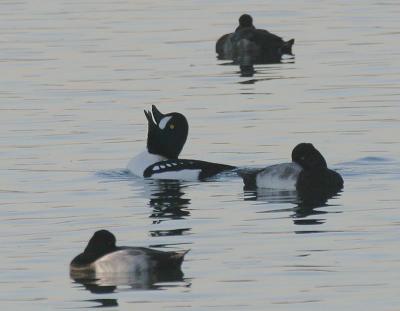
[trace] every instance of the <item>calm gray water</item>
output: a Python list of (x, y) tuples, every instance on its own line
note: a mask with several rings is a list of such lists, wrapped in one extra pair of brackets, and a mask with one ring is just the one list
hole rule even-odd
[[(400, 75), (399, 2), (386, 0), (346, 1), (105, 1), (83, 0), (27, 1), (0, 1), (0, 110), (1, 177), (0, 192), (0, 236), (2, 251), (0, 258), (0, 301), (4, 310), (65, 310), (109, 306), (115, 309), (166, 310), (399, 310), (400, 251), (399, 246), (400, 206), (399, 81)], [(155, 103), (162, 112), (178, 111), (187, 115), (191, 128), (182, 156), (242, 166), (260, 167), (289, 160), (291, 150), (298, 142), (311, 141), (325, 156), (330, 166), (340, 172), (345, 180), (345, 191), (314, 209), (298, 206), (292, 194), (243, 192), (241, 179), (229, 175), (205, 183), (145, 181), (130, 176), (123, 170), (130, 159), (144, 149), (147, 127), (143, 109), (148, 109)], [(115, 288), (87, 287), (70, 279), (68, 268), (70, 260), (83, 249), (93, 232), (102, 228), (114, 231), (120, 245), (151, 246), (166, 250), (191, 249), (182, 266), (184, 278), (141, 287), (121, 284)], [(265, 28), (288, 39), (295, 38), (295, 59), (276, 64), (257, 66), (254, 77), (240, 77), (239, 68), (215, 59), (214, 42), (220, 35), (233, 31), (240, 13), (252, 13), (257, 27)]]

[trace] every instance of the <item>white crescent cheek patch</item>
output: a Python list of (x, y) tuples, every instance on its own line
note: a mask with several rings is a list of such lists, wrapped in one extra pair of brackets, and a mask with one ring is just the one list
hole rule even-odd
[(163, 130), (168, 122), (172, 117), (173, 116), (166, 116), (168, 117), (164, 117), (159, 123), (159, 127), (162, 131)]

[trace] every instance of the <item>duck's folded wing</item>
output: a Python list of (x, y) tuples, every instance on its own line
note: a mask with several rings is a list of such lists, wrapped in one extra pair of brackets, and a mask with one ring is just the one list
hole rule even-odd
[(279, 189), (286, 190), (296, 190), (297, 179), (299, 175), (302, 170), (298, 164), (294, 163), (283, 163), (266, 167), (264, 169), (247, 172), (239, 172), (239, 174), (243, 179), (246, 189), (250, 189), (258, 187), (261, 188)]
[(158, 162), (148, 167), (144, 172), (144, 177), (153, 177), (158, 176), (158, 178), (173, 179), (179, 179), (188, 180), (192, 179), (195, 174), (197, 178), (201, 180), (215, 175), (223, 171), (235, 169), (236, 167), (229, 165), (209, 162), (197, 160), (181, 159), (174, 159), (172, 160), (167, 160)]
[(216, 52), (219, 56), (223, 56), (225, 53), (225, 46), (227, 41), (231, 39), (230, 38), (232, 35), (232, 33), (230, 33), (222, 36), (217, 40), (215, 48)]
[(251, 169), (245, 168), (247, 169), (242, 169), (238, 170), (238, 174), (241, 178), (242, 177), (244, 184), (244, 188), (248, 190), (257, 188), (256, 180), (257, 174), (261, 172), (264, 169)]

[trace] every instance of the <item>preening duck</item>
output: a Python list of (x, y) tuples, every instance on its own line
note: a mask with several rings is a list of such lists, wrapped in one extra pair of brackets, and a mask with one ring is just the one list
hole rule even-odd
[(292, 162), (273, 165), (262, 169), (250, 172), (243, 171), (239, 173), (243, 179), (246, 189), (257, 188), (264, 188), (290, 190), (296, 190), (301, 193), (310, 193), (314, 192), (333, 193), (340, 191), (343, 187), (344, 183), (340, 174), (328, 168), (326, 161), (320, 152), (310, 143), (300, 143), (292, 150)]
[(293, 39), (285, 41), (282, 38), (263, 29), (258, 29), (254, 26), (252, 17), (246, 13), (239, 17), (239, 24), (234, 33), (225, 34), (216, 41), (216, 51), (219, 59), (230, 59), (242, 64), (260, 63), (275, 62), (279, 62), (284, 54), (292, 55), (292, 47), (295, 40)]

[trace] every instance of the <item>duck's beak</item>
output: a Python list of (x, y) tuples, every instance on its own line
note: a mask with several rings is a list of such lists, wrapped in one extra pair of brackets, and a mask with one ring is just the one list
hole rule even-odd
[(152, 111), (148, 111), (144, 110), (144, 113), (147, 119), (150, 126), (158, 126), (159, 122), (164, 118), (164, 114), (163, 114), (157, 109), (155, 105), (152, 105)]
[(160, 120), (164, 118), (164, 114), (163, 114), (157, 109), (155, 105), (152, 105), (152, 111), (153, 117), (156, 123), (159, 124)]
[(149, 128), (155, 126), (156, 126), (158, 125), (154, 122), (152, 114), (150, 111), (144, 110), (144, 113), (148, 121)]

